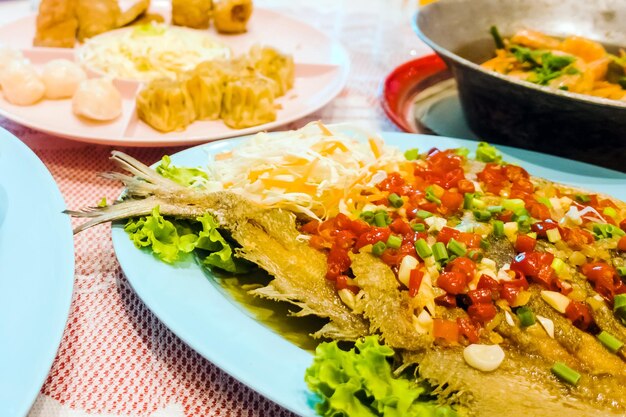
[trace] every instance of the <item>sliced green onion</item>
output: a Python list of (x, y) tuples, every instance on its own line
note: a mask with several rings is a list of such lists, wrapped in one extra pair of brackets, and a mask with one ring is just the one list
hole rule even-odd
[(462, 243), (455, 240), (455, 239), (451, 238), (448, 243), (447, 248), (449, 251), (455, 255), (460, 256), (464, 256), (467, 252), (466, 246)]
[(536, 197), (536, 200), (549, 208), (553, 208), (553, 206), (549, 198), (545, 197)]
[(564, 261), (562, 259), (555, 257), (552, 262), (551, 265), (552, 268), (556, 273), (558, 276), (563, 271), (566, 265)]
[(467, 257), (472, 260), (476, 262), (479, 262), (483, 257), (484, 256), (482, 252), (478, 250), (474, 249), (475, 250), (471, 250), (467, 253)]
[(425, 219), (433, 216), (433, 214), (432, 213), (425, 210), (418, 210), (416, 214), (416, 216), (422, 219)]
[(466, 209), (472, 209), (473, 205), (474, 193), (465, 193), (464, 195), (464, 199), (463, 208)]
[(436, 204), (439, 205), (441, 204), (441, 200), (435, 195), (433, 190), (430, 186), (426, 188), (426, 192), (425, 199)]
[(622, 324), (626, 325), (626, 294), (619, 294), (614, 297), (614, 305), (613, 309), (616, 316), (621, 320)]
[(375, 214), (373, 211), (363, 211), (359, 216), (360, 218), (369, 224), (371, 224), (374, 222), (374, 218)]
[(465, 157), (467, 157), (468, 156), (470, 152), (468, 148), (462, 147), (455, 149), (454, 153), (455, 152), (458, 155)]
[(391, 193), (388, 197), (389, 203), (395, 208), (401, 208), (404, 203), (403, 199), (399, 195), (395, 193)]
[(614, 297), (614, 310), (616, 310), (620, 308), (626, 308), (626, 294), (619, 294)]
[(476, 160), (483, 162), (499, 162), (502, 158), (498, 150), (493, 146), (485, 142), (479, 142), (476, 152)]
[(494, 43), (495, 43), (497, 49), (505, 49), (505, 45), (503, 40), (499, 32), (497, 27), (494, 25), (495, 26), (491, 26), (490, 31), (491, 34), (494, 39)]
[(480, 248), (486, 251), (487, 250), (489, 249), (491, 245), (488, 240), (484, 239), (481, 239), (480, 244)]
[(422, 232), (426, 230), (426, 228), (425, 224), (421, 223), (413, 223), (412, 225), (411, 223), (411, 227), (414, 231), (421, 232)]
[(577, 194), (573, 197), (575, 197), (575, 200), (581, 203), (589, 203), (591, 200), (590, 196), (586, 194)]
[(626, 276), (626, 266), (619, 266), (621, 267), (617, 267), (616, 269), (619, 275), (623, 277)]
[(609, 350), (613, 353), (616, 353), (624, 344), (624, 343), (611, 334), (605, 331), (603, 331), (597, 335), (598, 340)]
[(613, 217), (617, 216), (617, 213), (615, 209), (611, 207), (605, 207), (603, 211), (603, 214), (609, 216), (609, 217)]
[(402, 238), (399, 237), (394, 235), (390, 235), (387, 241), (387, 247), (391, 248), (396, 249), (400, 248), (402, 243)]
[(504, 211), (504, 207), (502, 206), (488, 206), (487, 209), (490, 213), (494, 214), (498, 213), (502, 213)]
[(491, 214), (489, 211), (485, 210), (475, 210), (474, 209), (473, 214), (476, 220), (482, 222), (486, 222), (490, 220), (491, 218)]
[(494, 222), (493, 220), (493, 233), (496, 237), (500, 237), (504, 235), (504, 224), (503, 222), (499, 220), (495, 220)]
[(477, 209), (485, 209), (486, 205), (486, 204), (483, 200), (476, 198), (475, 197), (472, 201), (472, 206)]
[(388, 225), (388, 220), (390, 220), (386, 211), (382, 210), (377, 212), (376, 212), (374, 216), (374, 224), (379, 227), (384, 227)]
[(520, 321), (520, 325), (523, 327), (527, 327), (532, 325), (535, 324), (536, 320), (534, 312), (528, 307), (524, 306), (517, 309), (516, 314), (518, 317)]
[(551, 369), (551, 370), (557, 377), (563, 381), (573, 385), (577, 385), (582, 375), (572, 369), (565, 364), (561, 362), (556, 362)]
[(597, 239), (608, 238), (626, 235), (626, 233), (618, 227), (610, 224), (593, 223), (592, 227), (593, 233)]
[(434, 258), (437, 261), (447, 260), (449, 257), (448, 253), (445, 246), (442, 242), (436, 242), (432, 247)]
[(404, 155), (407, 160), (414, 160), (418, 159), (419, 155), (419, 151), (417, 148), (413, 148), (406, 151), (405, 151)]
[(380, 241), (378, 242), (376, 242), (372, 247), (372, 254), (376, 256), (381, 256), (385, 249), (386, 249), (386, 245), (384, 242)]
[(421, 257), (419, 258), (425, 259), (433, 255), (433, 253), (430, 247), (425, 240), (426, 239), (420, 238), (422, 239), (418, 239), (415, 243), (415, 247), (417, 254)]
[(521, 209), (525, 209), (525, 204), (523, 200), (519, 199), (505, 199), (501, 202), (505, 210), (509, 210), (515, 213), (516, 211)]

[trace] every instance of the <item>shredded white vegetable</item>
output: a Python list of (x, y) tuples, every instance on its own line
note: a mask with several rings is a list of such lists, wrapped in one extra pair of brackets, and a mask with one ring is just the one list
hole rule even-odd
[(299, 130), (275, 134), (259, 133), (232, 151), (217, 155), (209, 164), (210, 176), (228, 189), (263, 205), (287, 208), (314, 218), (323, 218), (337, 214), (338, 210), (347, 213), (356, 209), (361, 209), (372, 202), (365, 200), (369, 194), (374, 201), (381, 198), (380, 192), (374, 185), (386, 178), (386, 172), (398, 171), (401, 163), (406, 161), (401, 152), (395, 148), (389, 147), (373, 134), (365, 132), (363, 141), (356, 140), (345, 134), (315, 122)]
[(80, 51), (80, 60), (86, 67), (106, 74), (112, 77), (145, 81), (163, 77), (174, 78), (182, 72), (191, 70), (204, 61), (219, 59), (227, 59), (231, 57), (230, 49), (217, 41), (205, 32), (183, 28), (171, 27), (158, 24), (148, 24), (132, 28), (114, 31), (89, 39)]

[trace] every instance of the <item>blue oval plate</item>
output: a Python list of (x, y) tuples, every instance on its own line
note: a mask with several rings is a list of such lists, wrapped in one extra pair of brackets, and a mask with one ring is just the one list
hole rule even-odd
[(27, 414), (49, 372), (54, 359), (66, 324), (73, 292), (74, 264), (73, 236), (69, 217), (61, 212), (65, 209), (65, 204), (57, 185), (45, 166), (25, 144), (4, 129), (0, 129), (0, 414), (4, 417), (21, 417)]
[[(296, 346), (253, 318), (250, 312), (231, 298), (193, 262), (171, 267), (157, 260), (149, 253), (136, 249), (124, 231), (122, 225), (116, 224), (112, 231), (113, 243), (119, 261), (133, 288), (148, 307), (179, 337), (203, 356), (243, 383), (275, 402), (302, 416), (316, 416), (313, 407), (314, 400), (308, 392), (304, 380), (304, 372), (312, 360), (311, 353)], [(507, 161), (523, 165), (530, 173), (555, 181), (609, 194), (626, 201), (626, 174), (542, 154), (505, 147), (499, 147)], [(434, 136), (398, 133), (382, 133), (386, 143), (405, 149), (416, 147), (425, 150), (435, 147), (443, 148), (466, 147), (475, 151), (476, 143), (471, 141)], [(242, 138), (187, 149), (172, 156), (172, 163), (181, 166), (205, 166), (209, 155), (229, 150), (237, 146)]]

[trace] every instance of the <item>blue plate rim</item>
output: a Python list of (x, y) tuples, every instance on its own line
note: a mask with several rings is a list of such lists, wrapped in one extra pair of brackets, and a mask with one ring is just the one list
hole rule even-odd
[[(39, 226), (35, 229), (62, 231), (62, 234), (54, 236), (55, 247), (51, 249), (55, 252), (56, 266), (50, 268), (50, 276), (40, 275), (37, 279), (49, 279), (52, 275), (57, 277), (56, 287), (59, 292), (54, 311), (45, 311), (45, 324), (51, 326), (50, 332), (54, 335), (47, 341), (42, 341), (39, 358), (23, 358), (34, 366), (29, 373), (29, 380), (26, 387), (15, 387), (15, 381), (7, 381), (16, 390), (12, 393), (3, 392), (0, 396), (0, 406), (12, 416), (26, 416), (37, 397), (48, 375), (57, 355), (68, 320), (74, 293), (74, 273), (75, 269), (74, 242), (70, 218), (62, 213), (66, 206), (63, 196), (48, 168), (28, 146), (4, 128), (0, 129), (0, 148), (7, 148), (16, 152), (10, 158), (16, 158), (36, 181), (40, 191), (46, 191), (50, 199), (41, 204), (42, 216), (36, 219), (30, 219)], [(20, 181), (19, 176), (14, 176), (8, 181)], [(9, 200), (18, 199), (20, 197), (8, 195)], [(20, 244), (20, 236), (13, 243)], [(2, 225), (0, 225), (0, 235), (5, 238), (2, 234)], [(4, 384), (0, 374), (0, 385)], [(40, 294), (45, 298), (50, 294)], [(1, 186), (4, 179), (0, 179)], [(22, 369), (29, 369), (25, 365)]]

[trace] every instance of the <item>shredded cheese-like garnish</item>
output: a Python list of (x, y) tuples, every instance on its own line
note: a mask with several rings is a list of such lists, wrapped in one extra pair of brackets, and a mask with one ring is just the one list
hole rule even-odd
[(233, 150), (215, 156), (209, 166), (212, 178), (222, 183), (225, 189), (238, 193), (262, 205), (285, 208), (318, 219), (334, 216), (342, 211), (347, 212), (360, 211), (367, 205), (386, 197), (374, 186), (387, 177), (387, 172), (399, 171), (405, 159), (398, 149), (386, 146), (380, 138), (366, 132), (362, 141), (353, 139), (353, 132), (349, 135), (315, 121), (299, 130), (275, 134), (259, 133)]

